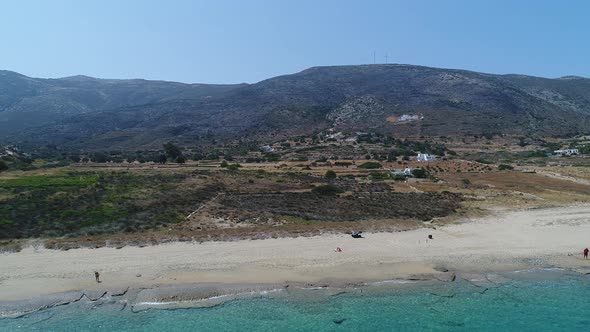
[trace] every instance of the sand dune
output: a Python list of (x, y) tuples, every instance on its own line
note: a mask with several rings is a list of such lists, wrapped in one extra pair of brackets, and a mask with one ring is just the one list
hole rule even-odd
[[(256, 283), (362, 281), (393, 279), (436, 273), (434, 267), (443, 266), (451, 270), (481, 272), (535, 267), (556, 266), (580, 269), (590, 267), (590, 262), (582, 259), (581, 250), (590, 245), (590, 205), (578, 205), (569, 207), (498, 213), (494, 216), (473, 220), (464, 220), (458, 224), (432, 229), (423, 229), (406, 232), (365, 234), (365, 239), (354, 239), (347, 235), (328, 235), (306, 238), (291, 238), (227, 242), (187, 243), (176, 243), (140, 248), (136, 247), (88, 249), (78, 249), (67, 251), (56, 251), (29, 247), (21, 252), (0, 255), (0, 300), (25, 299), (41, 295), (74, 290), (96, 290), (121, 287), (147, 287), (156, 285), (207, 282), (236, 283)], [(98, 285), (94, 280), (94, 270), (100, 271), (103, 282)], [(333, 250), (340, 246), (343, 251), (338, 253)], [(428, 240), (428, 234), (433, 234), (433, 240)]]

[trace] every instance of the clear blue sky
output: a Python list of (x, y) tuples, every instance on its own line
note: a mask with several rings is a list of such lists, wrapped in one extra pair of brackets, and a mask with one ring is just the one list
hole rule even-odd
[(38, 77), (61, 77), (80, 74), (104, 78), (141, 78), (191, 82), (222, 83), (254, 82), (278, 75), (296, 72), (311, 66), (373, 63), (373, 51), (377, 51), (377, 62), (385, 62), (385, 53), (389, 54), (389, 62), (467, 69), (495, 73), (518, 73), (549, 77), (568, 75), (590, 76), (590, 1), (582, 0), (558, 1), (532, 0), (528, 1), (480, 0), (385, 1), (305, 0), (182, 1), (116, 0), (0, 0), (0, 68)]

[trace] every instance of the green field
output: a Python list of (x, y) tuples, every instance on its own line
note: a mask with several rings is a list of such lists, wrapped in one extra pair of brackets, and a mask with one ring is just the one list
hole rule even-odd
[(0, 239), (55, 236), (78, 236), (125, 231), (129, 232), (157, 227), (171, 223), (177, 223), (201, 201), (210, 198), (212, 188), (197, 186), (183, 186), (182, 183), (190, 174), (135, 174), (124, 172), (101, 172), (63, 172), (53, 175), (22, 175), (16, 178), (0, 179), (0, 194), (4, 197), (0, 206)]

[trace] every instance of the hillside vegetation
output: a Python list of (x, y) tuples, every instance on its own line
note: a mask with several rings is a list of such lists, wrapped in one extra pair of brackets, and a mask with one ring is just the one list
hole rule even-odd
[(459, 70), (390, 64), (353, 66), (314, 67), (295, 74), (276, 77), (254, 84), (237, 86), (188, 85), (176, 83), (135, 80), (127, 81), (102, 80), (80, 77), (52, 80), (39, 80), (8, 72), (1, 72), (0, 85), (11, 88), (0, 89), (0, 122), (7, 128), (29, 128), (18, 135), (4, 138), (9, 141), (33, 144), (53, 144), (84, 149), (149, 149), (171, 140), (183, 145), (258, 140), (265, 141), (304, 135), (329, 128), (347, 132), (366, 131), (405, 137), (411, 136), (476, 135), (571, 136), (587, 132), (590, 124), (590, 79), (572, 77), (551, 79), (518, 75), (495, 75)]

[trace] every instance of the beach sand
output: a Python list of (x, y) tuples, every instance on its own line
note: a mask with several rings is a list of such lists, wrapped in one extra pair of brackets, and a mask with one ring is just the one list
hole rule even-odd
[[(138, 247), (83, 249), (60, 251), (29, 247), (19, 253), (0, 254), (0, 300), (5, 301), (29, 299), (48, 294), (81, 290), (101, 292), (107, 289), (140, 288), (176, 284), (213, 283), (241, 284), (252, 283), (307, 283), (315, 285), (362, 282), (394, 279), (427, 278), (437, 274), (440, 269), (478, 273), (493, 271), (504, 271), (535, 267), (563, 267), (585, 272), (590, 266), (590, 260), (582, 260), (581, 251), (590, 245), (590, 205), (576, 205), (567, 207), (506, 212), (498, 212), (489, 217), (462, 221), (458, 224), (394, 233), (369, 233), (362, 239), (355, 239), (345, 234), (329, 234), (313, 237), (287, 238), (225, 242), (185, 243), (172, 243), (142, 248)], [(101, 284), (94, 281), (94, 270), (101, 273)], [(334, 252), (336, 247), (342, 248), (342, 252)], [(429, 233), (434, 237), (428, 241)]]

